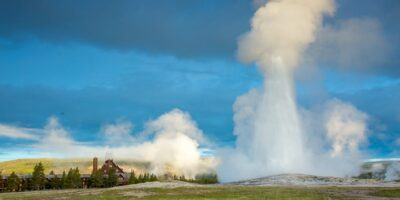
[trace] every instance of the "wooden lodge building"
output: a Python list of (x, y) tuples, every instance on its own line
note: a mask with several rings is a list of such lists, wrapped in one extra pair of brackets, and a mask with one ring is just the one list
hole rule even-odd
[[(98, 171), (102, 171), (103, 176), (108, 176), (108, 174), (111, 169), (115, 169), (116, 173), (118, 177), (118, 185), (124, 185), (128, 184), (129, 174), (123, 171), (123, 169), (118, 166), (112, 159), (107, 159), (100, 169), (98, 167), (98, 158), (94, 156), (93, 161), (93, 170), (92, 172)], [(80, 177), (82, 181), (82, 186), (83, 188), (87, 188), (89, 184), (89, 180), (91, 176), (91, 174), (81, 174)], [(0, 192), (2, 192), (6, 190), (7, 181), (8, 175), (2, 175), (2, 177), (0, 180)], [(31, 174), (27, 175), (18, 175), (21, 181), (27, 181), (32, 178)], [(53, 179), (57, 176), (58, 178), (62, 178), (62, 174), (58, 174), (56, 175), (46, 175), (46, 179), (49, 181)]]

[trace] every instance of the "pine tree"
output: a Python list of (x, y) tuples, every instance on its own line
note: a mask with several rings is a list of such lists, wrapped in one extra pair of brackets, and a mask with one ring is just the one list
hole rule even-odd
[(53, 186), (52, 184), (52, 189), (61, 189), (61, 184), (62, 186), (61, 181), (61, 179), (57, 176), (59, 175), (54, 175), (54, 178), (52, 180)]
[(153, 181), (151, 182), (156, 181), (158, 180), (158, 179), (156, 175), (152, 174), (150, 176), (150, 181)]
[(95, 187), (99, 188), (100, 187), (104, 187), (103, 175), (101, 171), (96, 171), (92, 173), (90, 179), (90, 187)]
[(179, 180), (182, 181), (187, 181), (184, 175), (183, 175), (179, 177)]
[(28, 179), (22, 179), (21, 182), (21, 191), (25, 191), (29, 189), (29, 183)]
[(64, 170), (61, 178), (61, 184), (60, 182), (61, 186), (61, 189), (66, 189), (68, 184), (67, 181), (67, 176), (65, 171)]
[(2, 171), (0, 171), (0, 188), (4, 188), (3, 181), (2, 182), (3, 176), (2, 175)]
[(145, 175), (145, 182), (149, 182), (150, 180), (150, 175), (151, 174), (147, 173)]
[(65, 185), (65, 189), (66, 188), (68, 189), (73, 188), (73, 173), (74, 173), (72, 168), (70, 168), (66, 176), (64, 187)]
[(79, 169), (77, 168), (74, 169), (70, 168), (66, 177), (65, 185), (65, 188), (80, 188), (82, 187), (82, 183), (79, 171)]
[(134, 170), (132, 170), (128, 181), (129, 184), (137, 184), (138, 183), (138, 179), (136, 178)]
[(49, 185), (45, 188), (52, 189), (59, 189), (61, 188), (60, 184), (61, 186), (61, 181), (59, 177), (53, 172), (55, 171), (51, 171), (49, 174), (50, 176), (50, 180), (49, 180), (47, 185)]
[(108, 187), (113, 187), (117, 185), (118, 183), (118, 177), (116, 173), (116, 170), (112, 168), (112, 169), (109, 170), (107, 179), (106, 180), (106, 184), (104, 184)]
[(82, 186), (82, 182), (80, 174), (78, 167), (73, 170), (72, 182), (73, 188), (81, 188)]
[(12, 172), (8, 178), (7, 179), (7, 190), (11, 192), (18, 191), (19, 191), (20, 181), (19, 177), (14, 173), (16, 172)]
[(44, 189), (45, 185), (46, 179), (44, 172), (44, 168), (41, 162), (39, 162), (39, 163), (35, 165), (34, 170), (32, 174), (32, 186), (34, 190), (37, 190)]
[(143, 183), (144, 181), (143, 176), (141, 173), (138, 178), (138, 183)]

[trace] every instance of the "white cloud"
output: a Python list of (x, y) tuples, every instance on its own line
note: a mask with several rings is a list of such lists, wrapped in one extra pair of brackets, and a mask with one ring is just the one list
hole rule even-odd
[(0, 137), (5, 137), (18, 139), (33, 140), (37, 140), (39, 139), (39, 135), (40, 130), (37, 129), (23, 128), (18, 127), (9, 125), (1, 124), (0, 125)]
[(134, 125), (129, 121), (125, 120), (118, 120), (114, 123), (109, 123), (102, 126), (101, 130), (102, 136), (106, 139), (108, 144), (112, 145), (131, 144), (135, 141), (134, 137), (131, 135), (133, 130)]

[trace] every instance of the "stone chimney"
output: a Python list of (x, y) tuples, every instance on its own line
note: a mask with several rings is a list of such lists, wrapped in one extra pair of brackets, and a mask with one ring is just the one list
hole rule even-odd
[(98, 169), (98, 159), (99, 158), (95, 157), (93, 159), (93, 169), (92, 167), (93, 172), (96, 172)]

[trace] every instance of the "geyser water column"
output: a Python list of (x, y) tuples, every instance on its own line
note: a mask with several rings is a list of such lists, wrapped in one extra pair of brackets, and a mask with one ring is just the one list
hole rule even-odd
[(254, 126), (253, 151), (251, 155), (256, 160), (261, 161), (269, 166), (267, 170), (271, 173), (294, 172), (298, 170), (304, 171), (307, 167), (308, 162), (307, 158), (308, 154), (305, 149), (304, 145), (303, 130), (298, 115), (293, 85), (292, 70), (286, 67), (280, 57), (276, 57), (271, 60), (269, 67), (264, 71), (265, 79), (263, 89), (260, 96), (259, 103), (256, 107)]
[[(257, 92), (251, 92), (238, 98), (235, 104), (235, 134), (237, 135), (236, 150), (223, 158), (225, 162), (221, 168), (221, 177), (227, 181), (267, 175), (278, 173), (306, 173), (308, 168), (308, 159), (310, 151), (307, 147), (301, 121), (298, 114), (295, 96), (293, 74), (296, 67), (301, 59), (302, 53), (315, 38), (315, 33), (321, 25), (324, 14), (332, 14), (334, 10), (334, 0), (271, 0), (257, 10), (251, 22), (251, 30), (239, 39), (238, 57), (242, 62), (255, 63), (264, 76), (264, 84), (262, 90)], [(246, 169), (248, 173), (238, 175), (230, 172), (225, 165), (233, 165), (239, 170)]]

